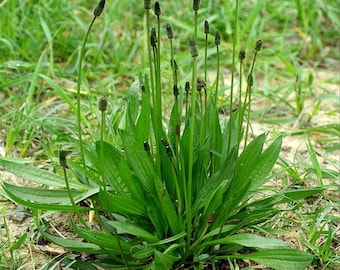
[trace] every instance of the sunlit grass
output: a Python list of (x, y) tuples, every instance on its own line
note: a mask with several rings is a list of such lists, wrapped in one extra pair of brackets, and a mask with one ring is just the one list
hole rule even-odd
[[(253, 100), (264, 100), (265, 106), (253, 106), (252, 120), (269, 123), (278, 129), (283, 125), (287, 136), (297, 136), (306, 133), (310, 162), (283, 163), (288, 172), (289, 184), (325, 186), (324, 178), (330, 179), (332, 190), (338, 168), (335, 160), (331, 161), (334, 165), (331, 170), (318, 160), (318, 151), (323, 151), (322, 158), (339, 150), (339, 126), (336, 120), (339, 113), (337, 93), (328, 86), (339, 84), (339, 78), (324, 78), (319, 71), (336, 69), (336, 63), (339, 59), (338, 37), (339, 19), (339, 9), (334, 1), (262, 1), (252, 2), (240, 1), (239, 33), (236, 44), (238, 49), (252, 50), (256, 39), (261, 38), (264, 44), (260, 61), (256, 64), (257, 74), (254, 83)], [(91, 4), (80, 1), (45, 1), (44, 3), (9, 1), (0, 9), (2, 17), (0, 21), (0, 130), (0, 140), (5, 142), (7, 155), (46, 161), (54, 165), (56, 153), (62, 147), (75, 148), (77, 122), (71, 116), (74, 111), (77, 69), (81, 42), (88, 25), (88, 16), (93, 13)], [(91, 119), (99, 119), (96, 107), (97, 97), (103, 94), (109, 97), (113, 113), (107, 116), (115, 126), (119, 126), (118, 120), (124, 109), (120, 106), (126, 98), (130, 84), (138, 78), (139, 72), (147, 70), (147, 55), (138, 53), (145, 45), (145, 38), (140, 30), (144, 27), (144, 10), (133, 1), (112, 1), (90, 37), (86, 49), (81, 99), (85, 123), (83, 130), (89, 142), (98, 134), (99, 123)], [(210, 28), (209, 40), (213, 41), (216, 29), (221, 32), (222, 38), (220, 57), (221, 66), (218, 91), (219, 105), (222, 109), (230, 106), (230, 87), (229, 74), (232, 67), (232, 43), (235, 6), (234, 1), (218, 4), (211, 0), (202, 2), (202, 8), (208, 13), (207, 17), (198, 17), (199, 27), (197, 42), (200, 54), (204, 54), (205, 37), (202, 30), (205, 19), (209, 20)], [(180, 1), (164, 2), (164, 9), (174, 11), (168, 13), (164, 20), (171, 23), (177, 30), (172, 44), (177, 51), (176, 60), (179, 64), (179, 72), (183, 81), (178, 81), (181, 86), (192, 77), (190, 71), (192, 63), (187, 51), (187, 31), (192, 26), (190, 6), (179, 10)], [(322, 232), (314, 237), (305, 229), (303, 234), (308, 234), (305, 239), (306, 247), (316, 252), (320, 258), (334, 258), (321, 248), (317, 250), (317, 236), (333, 235), (332, 231)], [(216, 49), (207, 50), (208, 69), (214, 70), (217, 57)], [(314, 121), (326, 107), (333, 122), (325, 124)], [(197, 62), (199, 76), (204, 77), (204, 58)], [(162, 66), (168, 67), (169, 81), (172, 73), (167, 57), (161, 60)], [(317, 203), (323, 205), (327, 200), (323, 198)], [(152, 15), (152, 25), (156, 25), (156, 18)], [(108, 136), (115, 137), (113, 127)], [(172, 90), (166, 100), (171, 100)], [(168, 45), (163, 41), (166, 51)], [(237, 95), (234, 100), (237, 104)]]

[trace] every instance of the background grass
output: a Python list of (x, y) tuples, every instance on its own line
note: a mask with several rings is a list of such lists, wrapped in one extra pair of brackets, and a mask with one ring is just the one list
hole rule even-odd
[[(331, 257), (340, 250), (333, 249), (330, 255), (319, 247), (321, 242), (332, 234), (332, 245), (339, 244), (339, 234), (337, 226), (328, 225), (339, 220), (335, 213), (337, 197), (332, 191), (339, 176), (339, 166), (332, 156), (339, 148), (339, 91), (334, 90), (340, 83), (339, 72), (340, 51), (338, 39), (338, 31), (340, 27), (340, 1), (325, 0), (261, 1), (240, 1), (239, 35), (237, 39), (238, 48), (244, 48), (251, 54), (256, 40), (262, 38), (264, 46), (256, 66), (255, 91), (253, 95), (258, 102), (254, 109), (253, 117), (259, 122), (269, 124), (271, 128), (280, 130), (281, 125), (289, 126), (285, 137), (303, 135), (301, 144), (306, 144), (307, 156), (297, 150), (293, 160), (282, 158), (278, 175), (281, 185), (306, 185), (327, 186), (330, 192), (312, 202), (305, 213), (296, 212), (296, 217), (291, 217), (292, 228), (301, 227), (299, 234), (305, 247), (313, 250), (321, 258), (326, 255)], [(54, 166), (58, 149), (66, 142), (71, 142), (76, 130), (75, 113), (77, 65), (82, 39), (90, 22), (95, 4), (83, 1), (33, 1), (2, 1), (0, 6), (0, 142), (5, 148), (7, 154), (14, 157), (27, 157), (47, 167)], [(82, 90), (83, 114), (88, 121), (84, 128), (85, 138), (89, 140), (99, 133), (96, 108), (97, 97), (102, 94), (108, 95), (110, 108), (109, 121), (114, 125), (118, 125), (119, 115), (123, 113), (122, 105), (127, 95), (130, 86), (147, 68), (147, 54), (140, 53), (145, 50), (143, 6), (141, 1), (113, 1), (108, 1), (105, 11), (96, 23), (87, 43), (84, 65), (85, 86)], [(234, 1), (208, 0), (201, 3), (209, 17), (199, 17), (200, 28), (197, 45), (202, 49), (204, 44), (203, 21), (208, 20), (212, 29), (209, 39), (212, 45), (215, 31), (219, 30), (222, 35), (221, 54), (220, 107), (228, 106), (232, 45)], [(168, 47), (164, 22), (172, 23), (175, 34), (174, 45), (183, 87), (186, 79), (190, 78), (190, 54), (188, 50), (188, 29), (192, 29), (191, 5), (178, 0), (161, 2), (164, 31), (164, 48)], [(169, 81), (171, 77), (170, 57), (162, 59), (162, 67), (169, 72)], [(208, 54), (212, 68), (215, 63), (215, 51), (211, 50)], [(325, 122), (314, 122), (321, 114), (325, 114)], [(164, 89), (164, 99), (172, 94), (171, 89)], [(202, 56), (198, 66), (204, 65)], [(210, 78), (211, 86), (216, 78)]]
[[(25, 156), (32, 143), (41, 144), (41, 139), (46, 133), (37, 127), (34, 121), (50, 123), (52, 128), (73, 130), (73, 122), (60, 116), (66, 116), (74, 104), (75, 79), (80, 45), (92, 14), (92, 4), (79, 1), (44, 1), (11, 1), (2, 5), (1, 9), (2, 19), (0, 23), (0, 73), (2, 138), (6, 138), (6, 152), (13, 150), (16, 144), (20, 156)], [(328, 89), (322, 89), (321, 93), (315, 90), (314, 81), (323, 82), (318, 71), (325, 69), (334, 70), (338, 69), (339, 51), (337, 40), (337, 29), (340, 27), (338, 1), (262, 1), (241, 1), (238, 46), (250, 52), (255, 41), (260, 37), (264, 42), (264, 49), (257, 64), (256, 94), (267, 97), (273, 103), (282, 105), (290, 113), (283, 119), (264, 119), (273, 123), (294, 122), (296, 117), (302, 112), (305, 98), (314, 96), (316, 92), (325, 99), (336, 99)], [(119, 105), (129, 86), (146, 67), (146, 55), (141, 53), (145, 45), (143, 33), (143, 6), (137, 1), (110, 1), (103, 15), (94, 28), (87, 46), (85, 62), (85, 75), (87, 83), (83, 91), (85, 116), (91, 118), (93, 98), (102, 93), (109, 95), (112, 104)], [(207, 10), (208, 18), (199, 17), (200, 26), (206, 18), (211, 26), (211, 43), (217, 28), (222, 34), (222, 83), (221, 94), (222, 100), (227, 100), (231, 59), (231, 39), (233, 32), (233, 19), (234, 6), (233, 1), (210, 1), (202, 1), (202, 8)], [(171, 3), (162, 3), (163, 19), (173, 25), (176, 37), (174, 44), (177, 52), (176, 57), (181, 73), (190, 76), (189, 67), (188, 38), (186, 30), (191, 28), (190, 5), (186, 5), (179, 1), (171, 1)], [(163, 67), (169, 70), (169, 80), (171, 73), (169, 59), (163, 59)], [(204, 35), (200, 30), (199, 37), (199, 44), (203, 45)], [(269, 111), (268, 107), (258, 113), (263, 117)], [(213, 66), (214, 53), (213, 49), (209, 54)], [(340, 79), (335, 76), (331, 80), (335, 83)], [(167, 47), (165, 33), (163, 39)]]

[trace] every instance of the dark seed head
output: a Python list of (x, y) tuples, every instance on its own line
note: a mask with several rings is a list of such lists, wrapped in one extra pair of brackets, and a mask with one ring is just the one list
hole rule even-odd
[(144, 150), (148, 153), (150, 153), (150, 146), (148, 142), (146, 141), (145, 140), (143, 144), (144, 146)]
[(172, 39), (174, 36), (171, 25), (170, 23), (167, 23), (166, 26), (167, 35), (169, 39)]
[(105, 6), (105, 0), (100, 0), (100, 1), (95, 9), (93, 13), (95, 17), (99, 17), (103, 11), (103, 10)]
[(206, 20), (204, 23), (204, 33), (207, 34), (210, 32), (209, 22)]
[(169, 145), (169, 144), (165, 138), (161, 138), (161, 141), (164, 147), (168, 147)]
[(239, 53), (239, 60), (242, 61), (244, 60), (246, 56), (246, 52), (245, 49), (241, 49)]
[(155, 14), (158, 18), (161, 14), (161, 10), (159, 2), (157, 2), (159, 1), (155, 2), (154, 9)]
[(66, 157), (68, 154), (68, 152), (63, 150), (60, 150), (59, 154), (59, 158), (60, 166), (64, 167), (62, 168), (67, 168), (68, 166), (67, 167)]
[(102, 97), (101, 95), (98, 101), (98, 109), (102, 112), (106, 111), (107, 107), (107, 100), (106, 96), (102, 95)]
[(197, 57), (198, 55), (198, 51), (195, 40), (194, 39), (192, 36), (190, 36), (189, 43), (192, 57)]
[(185, 91), (188, 93), (190, 90), (190, 82), (187, 81), (185, 84)]
[(171, 148), (169, 144), (166, 140), (167, 139), (162, 138), (161, 141), (166, 150), (167, 157), (170, 159), (174, 156), (173, 155)]
[(220, 31), (219, 33), (218, 29), (215, 34), (215, 45), (218, 46), (220, 45), (221, 41)]
[(151, 1), (149, 0), (144, 0), (144, 8), (148, 10), (151, 9)]
[(258, 40), (256, 43), (255, 48), (256, 51), (260, 51), (262, 47), (262, 40)]
[(197, 91), (201, 91), (202, 89), (206, 89), (206, 83), (203, 78), (198, 77), (197, 80)]
[(178, 85), (173, 85), (173, 94), (176, 98), (179, 94), (179, 90), (177, 86)]
[(200, 0), (193, 0), (193, 9), (194, 11), (198, 11), (199, 9), (200, 4)]
[(150, 38), (150, 42), (152, 47), (156, 47), (157, 43), (157, 39), (156, 28), (154, 27), (151, 28)]
[(166, 148), (166, 153), (168, 158), (171, 159), (173, 157), (173, 153), (170, 147), (168, 145)]

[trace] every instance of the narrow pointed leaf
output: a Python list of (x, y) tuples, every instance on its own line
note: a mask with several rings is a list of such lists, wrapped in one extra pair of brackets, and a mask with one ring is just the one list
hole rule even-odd
[(264, 265), (272, 268), (276, 270), (305, 270), (311, 263), (314, 257), (312, 254), (298, 250), (288, 249), (276, 249), (274, 250), (268, 250), (247, 254), (232, 256), (228, 258), (243, 259), (249, 259), (257, 262)]
[(288, 248), (287, 244), (277, 239), (258, 236), (253, 234), (243, 233), (239, 233), (241, 234), (237, 234), (212, 241), (207, 243), (207, 245), (211, 245), (224, 244), (224, 245), (233, 244), (241, 245), (241, 246), (254, 248), (265, 249), (277, 249)]
[(126, 222), (114, 221), (108, 221), (108, 224), (114, 227), (118, 232), (119, 233), (124, 233), (136, 236), (146, 240), (152, 243), (152, 242), (156, 242), (160, 240), (159, 239), (147, 231), (140, 227), (131, 223)]
[(115, 213), (131, 215), (146, 216), (147, 216), (147, 214), (145, 206), (138, 202), (128, 197), (119, 195), (115, 195), (107, 192), (101, 191), (99, 195), (100, 204), (104, 211), (105, 210)]
[[(0, 157), (0, 165), (6, 170), (21, 178), (35, 182), (43, 185), (57, 187), (65, 187), (65, 182), (64, 178), (59, 175), (44, 170), (29, 166), (18, 163), (4, 159)], [(78, 190), (87, 189), (85, 185), (71, 181), (69, 186)]]

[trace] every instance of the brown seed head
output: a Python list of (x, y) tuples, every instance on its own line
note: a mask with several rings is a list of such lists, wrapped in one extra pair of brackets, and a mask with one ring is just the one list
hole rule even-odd
[(107, 100), (106, 96), (102, 95), (102, 97), (101, 95), (98, 101), (98, 109), (102, 112), (106, 111), (107, 107)]
[(66, 157), (68, 154), (68, 152), (63, 150), (60, 150), (59, 155), (59, 160), (60, 166), (64, 167), (62, 168), (67, 168), (68, 166), (67, 167)]
[(144, 8), (148, 10), (151, 9), (151, 1), (149, 0), (144, 0)]
[(100, 0), (100, 1), (95, 9), (93, 13), (95, 17), (99, 17), (103, 11), (103, 10), (105, 6), (105, 0)]
[(195, 40), (194, 39), (192, 36), (190, 36), (189, 43), (192, 57), (197, 57), (198, 55), (198, 51)]
[(161, 10), (159, 2), (157, 2), (159, 1), (155, 2), (154, 8), (154, 12), (157, 17), (159, 17), (161, 14)]
[(194, 11), (198, 11), (199, 9), (200, 4), (200, 0), (193, 0), (193, 9)]
[(258, 40), (256, 43), (255, 48), (256, 51), (260, 51), (262, 47), (262, 40)]
[(204, 23), (204, 33), (207, 34), (210, 32), (209, 22), (206, 20)]
[(242, 61), (244, 60), (246, 56), (246, 52), (245, 49), (241, 49), (239, 53), (239, 60)]
[(221, 41), (220, 31), (219, 33), (218, 29), (215, 34), (215, 45), (218, 46), (220, 45)]
[(169, 39), (172, 39), (174, 36), (171, 25), (170, 23), (167, 23), (166, 26), (167, 35)]
[(154, 27), (151, 28), (150, 38), (150, 42), (152, 47), (156, 47), (157, 45), (157, 39), (156, 28)]
[(187, 81), (185, 84), (185, 91), (188, 93), (190, 90), (190, 82)]
[(197, 91), (201, 91), (202, 89), (206, 89), (206, 83), (203, 78), (198, 77), (197, 80)]

